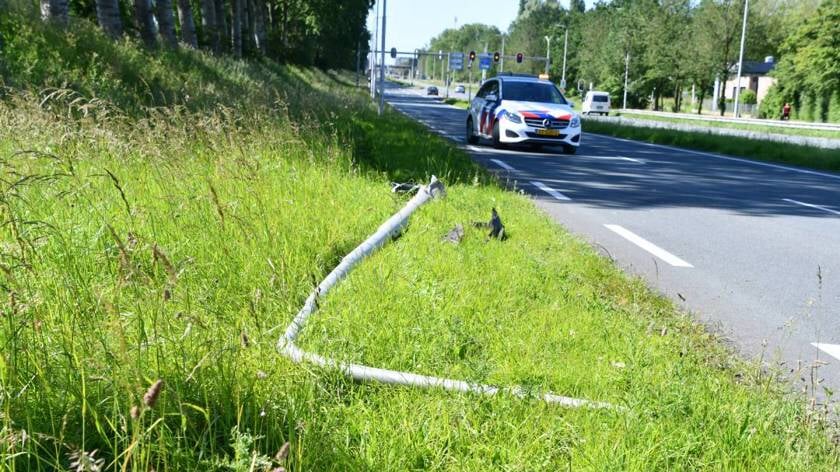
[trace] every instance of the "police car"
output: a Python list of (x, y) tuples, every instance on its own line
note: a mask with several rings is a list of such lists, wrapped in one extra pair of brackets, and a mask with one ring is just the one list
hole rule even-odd
[(531, 76), (508, 74), (503, 74), (486, 81), (476, 94), (469, 107), (466, 124), (466, 138), (468, 143), (475, 144), (482, 138), (490, 139), (495, 147), (501, 147), (506, 144), (525, 143), (537, 146), (546, 145), (561, 145), (565, 154), (574, 154), (579, 146), (581, 137), (581, 128), (579, 116), (572, 109), (572, 103), (568, 101), (552, 82)]

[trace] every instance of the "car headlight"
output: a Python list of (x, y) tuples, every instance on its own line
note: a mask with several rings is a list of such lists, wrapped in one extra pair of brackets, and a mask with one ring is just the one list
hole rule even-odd
[(522, 121), (521, 117), (516, 114), (508, 112), (506, 112), (505, 117), (506, 115), (507, 119), (513, 123), (517, 124), (521, 124), (523, 122)]
[(570, 122), (570, 124), (569, 126), (573, 128), (576, 128), (580, 126), (580, 120), (578, 116), (574, 116)]

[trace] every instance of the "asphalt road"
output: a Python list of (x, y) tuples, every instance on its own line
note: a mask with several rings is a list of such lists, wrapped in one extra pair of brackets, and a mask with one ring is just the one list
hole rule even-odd
[[(495, 150), (486, 141), (477, 146), (464, 145), (466, 112), (424, 95), (424, 90), (389, 87), (385, 97), (392, 106), (440, 134), (461, 144), (475, 159), (533, 197), (538, 206), (559, 223), (584, 238), (623, 269), (644, 278), (650, 285), (733, 342), (733, 346), (746, 357), (758, 356), (791, 372), (795, 384), (811, 384), (809, 366), (818, 360), (817, 377), (826, 379), (821, 385), (840, 390), (840, 175), (818, 172), (590, 134), (584, 133), (577, 156), (563, 155), (559, 148), (534, 152), (526, 148)], [(825, 391), (817, 387), (819, 399)]]

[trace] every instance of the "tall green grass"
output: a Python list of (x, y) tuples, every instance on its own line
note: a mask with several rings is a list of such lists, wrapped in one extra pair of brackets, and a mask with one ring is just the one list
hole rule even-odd
[[(4, 57), (4, 94), (0, 110), (0, 461), (6, 470), (269, 470), (280, 465), (292, 470), (639, 470), (706, 469), (831, 470), (839, 463), (824, 409), (808, 408), (764, 370), (731, 357), (715, 338), (543, 216), (525, 197), (498, 188), (461, 152), (394, 111), (381, 117), (342, 74), (214, 58), (193, 51), (147, 53), (129, 41), (113, 46), (88, 25), (78, 24), (70, 35), (51, 31), (23, 17), (0, 18), (9, 54)], [(421, 208), (403, 236), (366, 261), (328, 297), (300, 338), (305, 347), (381, 366), (607, 400), (627, 407), (625, 412), (570, 410), (536, 401), (354, 383), (335, 372), (289, 363), (273, 345), (315, 283), (405, 200), (389, 192), (389, 180), (424, 180), (433, 174), (444, 176), (450, 197)], [(468, 223), (487, 218), (491, 206), (499, 209), (511, 235), (507, 242), (491, 241)], [(466, 239), (457, 247), (439, 240), (456, 222), (467, 225)], [(96, 52), (107, 59), (73, 65)], [(135, 66), (141, 81), (120, 73)], [(273, 458), (288, 441), (288, 456)]]

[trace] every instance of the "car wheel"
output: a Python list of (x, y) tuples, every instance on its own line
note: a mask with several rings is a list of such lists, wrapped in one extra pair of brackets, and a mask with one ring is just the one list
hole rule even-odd
[(492, 134), (492, 141), (493, 147), (498, 149), (503, 147), (503, 145), (500, 140), (500, 134), (498, 121), (497, 120), (494, 124)]
[(577, 148), (577, 147), (569, 145), (563, 145), (563, 153), (568, 155), (572, 155), (576, 154)]
[(474, 134), (474, 129), (472, 117), (468, 117), (466, 124), (466, 140), (468, 144), (477, 144), (479, 140), (478, 136)]

